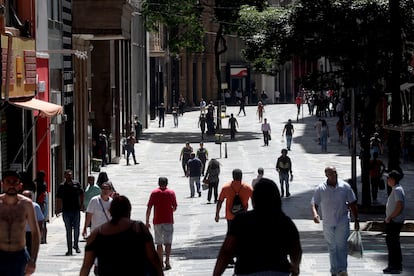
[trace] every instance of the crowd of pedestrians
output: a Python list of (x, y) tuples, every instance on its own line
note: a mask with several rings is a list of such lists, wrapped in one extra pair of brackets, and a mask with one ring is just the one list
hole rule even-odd
[[(232, 171), (232, 180), (219, 187), (221, 163), (217, 160), (210, 158), (202, 140), (195, 152), (188, 141), (179, 154), (184, 175), (189, 179), (189, 197), (202, 196), (201, 181), (208, 186), (207, 202), (215, 201), (216, 207), (214, 220), (219, 223), (221, 210), (223, 206), (227, 225), (227, 232), (218, 255), (213, 275), (221, 275), (229, 265), (234, 265), (235, 275), (293, 275), (299, 275), (302, 252), (299, 232), (292, 220), (282, 211), (281, 197), (290, 197), (289, 182), (293, 180), (292, 162), (287, 153), (291, 150), (294, 127), (290, 118), (283, 128), (282, 135), (286, 137), (286, 147), (276, 161), (275, 168), (279, 176), (280, 189), (274, 181), (264, 177), (264, 169), (259, 166), (257, 177), (249, 184), (243, 180), (243, 173), (239, 168)], [(95, 275), (122, 275), (134, 272), (139, 275), (164, 275), (163, 271), (172, 269), (170, 261), (174, 229), (174, 213), (178, 206), (175, 192), (168, 187), (168, 180), (165, 176), (158, 179), (158, 187), (149, 194), (145, 222), (131, 220), (131, 204), (126, 196), (117, 194), (109, 177), (104, 171), (99, 174), (97, 183), (91, 175), (85, 188), (74, 178), (71, 170), (65, 170), (64, 181), (58, 186), (57, 195), (56, 214), (62, 213), (66, 231), (67, 256), (82, 252), (79, 245), (81, 211), (86, 211), (82, 234), (87, 241), (80, 275), (88, 275), (93, 266)], [(349, 217), (350, 212), (355, 222), (353, 230), (359, 230), (358, 211), (355, 194), (349, 185), (338, 177), (335, 167), (326, 167), (325, 174), (327, 179), (316, 188), (310, 201), (314, 223), (323, 223), (323, 233), (328, 246), (331, 275), (347, 276), (347, 250), (346, 243), (350, 232)], [(28, 208), (30, 201), (19, 195), (20, 176), (9, 171), (2, 176), (4, 194), (0, 195), (0, 218), (6, 218), (5, 207), (17, 200), (22, 204), (14, 209), (18, 216), (23, 216), (24, 225), (15, 225), (13, 229), (16, 233), (27, 231), (25, 245), (30, 239), (30, 245), (21, 246), (22, 239), (17, 237), (11, 251), (19, 253), (12, 258), (0, 259), (0, 273), (5, 260), (16, 265), (11, 268), (18, 275), (30, 274), (34, 270), (45, 219), (41, 206), (34, 203)], [(386, 241), (389, 254), (388, 265), (383, 272), (393, 274), (402, 272), (402, 259), (399, 237), (404, 220), (404, 210), (405, 194), (399, 182), (403, 175), (395, 170), (388, 174), (387, 184), (391, 190), (386, 209)], [(379, 134), (375, 133), (371, 139), (372, 161), (369, 166), (373, 200), (376, 199), (385, 167), (377, 157), (383, 150)], [(315, 127), (322, 152), (327, 152), (329, 130), (326, 120), (318, 118)], [(265, 146), (269, 145), (271, 130), (269, 122), (261, 113), (259, 117)], [(342, 136), (346, 134), (347, 122), (341, 117), (336, 125), (339, 137), (337, 142), (342, 143)], [(237, 119), (231, 114), (229, 124), (231, 140), (235, 140), (236, 129), (238, 125)], [(209, 112), (207, 105), (203, 99), (200, 103), (200, 121)], [(9, 250), (1, 246), (8, 240), (4, 234), (0, 234), (0, 257)], [(0, 219), (0, 231), (11, 231), (3, 224), (14, 218)], [(127, 165), (130, 153), (136, 163), (133, 150), (136, 140), (131, 138), (132, 150), (127, 151)], [(38, 188), (45, 181), (41, 173), (37, 178)], [(261, 250), (263, 243), (272, 248), (271, 253)], [(25, 196), (31, 198), (35, 197), (31, 191), (21, 191)], [(159, 126), (164, 127), (164, 119), (159, 121)], [(248, 210), (249, 199), (254, 209)], [(149, 221), (153, 210), (152, 227)], [(149, 230), (154, 229), (154, 238)], [(205, 138), (203, 129), (201, 140)], [(45, 189), (39, 189), (41, 195)], [(323, 221), (319, 216), (323, 212)], [(43, 201), (37, 197), (36, 201)]]

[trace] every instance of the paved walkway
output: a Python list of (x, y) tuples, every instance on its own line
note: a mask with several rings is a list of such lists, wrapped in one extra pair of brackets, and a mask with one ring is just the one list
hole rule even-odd
[[(215, 205), (207, 203), (205, 192), (201, 198), (189, 198), (188, 179), (184, 177), (179, 160), (180, 151), (186, 141), (190, 141), (195, 151), (201, 138), (197, 125), (199, 112), (189, 112), (179, 119), (179, 127), (174, 129), (172, 116), (167, 116), (165, 128), (158, 128), (158, 122), (152, 121), (139, 143), (135, 147), (139, 165), (127, 167), (125, 159), (121, 158), (120, 164), (113, 164), (103, 168), (108, 174), (119, 193), (129, 196), (133, 206), (132, 218), (145, 220), (146, 204), (150, 193), (157, 185), (158, 176), (167, 176), (169, 180), (169, 187), (176, 191), (178, 208), (175, 214), (175, 228), (171, 262), (172, 268), (166, 275), (211, 275), (227, 226), (222, 212), (223, 219), (218, 223), (214, 222)], [(327, 118), (331, 133), (331, 141), (328, 145), (328, 153), (322, 153), (315, 140), (315, 131), (313, 126), (316, 121), (315, 117), (303, 116), (298, 123), (294, 123), (295, 131), (292, 149), (289, 153), (293, 163), (294, 180), (291, 184), (291, 198), (283, 198), (283, 209), (294, 221), (300, 231), (302, 245), (304, 253), (301, 268), (301, 275), (329, 275), (329, 262), (326, 245), (322, 235), (321, 226), (313, 223), (311, 219), (310, 201), (314, 188), (324, 180), (324, 168), (329, 165), (336, 165), (340, 178), (351, 178), (351, 159), (346, 146), (336, 142), (335, 118)], [(281, 135), (284, 124), (289, 118), (295, 119), (296, 105), (269, 105), (265, 107), (265, 114), (272, 128), (272, 140), (269, 147), (264, 147), (260, 126), (256, 114), (256, 107), (250, 106), (246, 107), (247, 116), (236, 116), (240, 127), (235, 141), (229, 141), (227, 136), (221, 147), (214, 143), (214, 137), (210, 137), (204, 142), (211, 158), (218, 158), (222, 165), (220, 184), (231, 180), (231, 171), (235, 168), (242, 168), (244, 181), (250, 182), (254, 178), (258, 167), (264, 167), (265, 176), (276, 181), (277, 175), (274, 169), (276, 160), (285, 144)], [(54, 218), (48, 225), (48, 244), (41, 245), (35, 276), (64, 275), (78, 275), (82, 261), (84, 243), (81, 244), (82, 254), (68, 257), (63, 255), (66, 251), (65, 232), (62, 217)], [(387, 252), (383, 234), (379, 232), (363, 232), (365, 251), (364, 259), (349, 258), (349, 275), (382, 275), (382, 270), (386, 265)], [(414, 275), (414, 245), (412, 233), (403, 233), (401, 241), (404, 255), (404, 275)], [(410, 164), (402, 164), (406, 175), (402, 182), (407, 195), (407, 213), (410, 220), (414, 219), (413, 189), (411, 184), (414, 179), (414, 166)], [(359, 216), (363, 222), (369, 220), (383, 220), (383, 215), (364, 215)], [(381, 190), (379, 199), (382, 203), (386, 203), (386, 192)], [(239, 107), (229, 107), (226, 112), (237, 114)], [(228, 269), (224, 275), (232, 275), (232, 270)], [(223, 127), (227, 127), (227, 119), (223, 119)], [(264, 245), (262, 250), (272, 250)], [(227, 149), (227, 158), (225, 158), (225, 145)]]

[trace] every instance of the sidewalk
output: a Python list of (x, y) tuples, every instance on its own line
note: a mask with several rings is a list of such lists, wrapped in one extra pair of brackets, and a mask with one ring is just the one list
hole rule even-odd
[[(145, 130), (139, 143), (135, 145), (137, 160), (141, 164), (134, 166), (126, 166), (126, 160), (122, 157), (119, 164), (113, 164), (103, 168), (108, 174), (118, 192), (129, 197), (132, 204), (132, 219), (145, 220), (146, 204), (150, 193), (157, 185), (158, 176), (166, 176), (169, 180), (169, 185), (177, 194), (178, 208), (175, 214), (175, 229), (171, 260), (172, 270), (166, 272), (165, 275), (211, 275), (214, 267), (215, 261), (227, 228), (223, 209), (221, 213), (222, 218), (217, 224), (214, 220), (215, 204), (207, 204), (205, 191), (201, 198), (189, 198), (188, 179), (183, 176), (179, 154), (186, 141), (190, 141), (193, 149), (197, 150), (200, 139), (200, 131), (197, 127), (199, 112), (186, 112), (179, 120), (179, 128), (174, 128), (172, 116), (167, 115), (164, 128), (158, 128), (158, 121), (151, 121), (149, 128)], [(346, 145), (336, 143), (336, 118), (327, 118), (332, 138), (328, 146), (328, 153), (322, 153), (315, 140), (314, 124), (317, 118), (305, 116), (294, 124), (295, 131), (292, 149), (289, 153), (293, 163), (294, 180), (291, 184), (291, 197), (282, 199), (283, 208), (288, 216), (292, 218), (300, 231), (303, 253), (301, 275), (329, 275), (329, 259), (326, 245), (322, 233), (322, 226), (313, 223), (310, 208), (310, 202), (314, 188), (324, 180), (324, 168), (329, 165), (336, 166), (340, 178), (346, 179), (351, 177), (351, 160)], [(264, 148), (255, 106), (246, 106), (247, 116), (236, 116), (240, 127), (234, 142), (225, 137), (221, 146), (214, 143), (214, 137), (210, 137), (203, 143), (209, 152), (209, 158), (217, 158), (222, 165), (220, 177), (220, 186), (231, 179), (231, 171), (235, 168), (242, 168), (244, 180), (250, 183), (256, 176), (258, 167), (263, 167), (265, 176), (276, 181), (278, 177), (274, 168), (276, 160), (285, 144), (281, 136), (284, 123), (290, 118), (295, 121), (296, 105), (265, 105), (265, 115), (272, 127), (272, 139), (269, 146)], [(48, 225), (48, 244), (41, 245), (35, 276), (64, 275), (78, 275), (82, 261), (84, 243), (81, 244), (82, 253), (70, 257), (64, 256), (66, 249), (65, 233), (62, 217), (53, 218)], [(387, 251), (383, 234), (379, 232), (364, 232), (363, 237), (365, 252), (364, 259), (349, 258), (349, 275), (382, 275), (382, 269), (386, 267)], [(404, 258), (404, 275), (414, 275), (414, 242), (412, 233), (403, 233), (401, 240)], [(414, 166), (410, 163), (403, 165), (405, 176), (402, 182), (407, 196), (407, 219), (414, 220), (414, 204), (412, 200), (414, 189), (411, 184), (414, 180)], [(381, 221), (384, 215), (360, 214), (361, 224), (371, 220)], [(382, 204), (386, 203), (386, 191), (381, 191), (379, 199)], [(226, 112), (237, 114), (239, 108), (230, 106)], [(228, 119), (222, 119), (223, 128), (227, 127)], [(232, 269), (228, 269), (224, 275), (233, 275)], [(272, 250), (264, 245), (262, 250)], [(358, 162), (357, 168), (360, 175)]]

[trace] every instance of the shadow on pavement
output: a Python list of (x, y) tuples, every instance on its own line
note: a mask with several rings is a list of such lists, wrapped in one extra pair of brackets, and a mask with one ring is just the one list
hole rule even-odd
[[(145, 140), (150, 141), (154, 143), (173, 143), (184, 144), (187, 140), (191, 143), (199, 143), (201, 140), (201, 134), (197, 132), (198, 133), (192, 132), (161, 132), (163, 133), (155, 132), (145, 132), (140, 136), (140, 140)], [(262, 134), (254, 132), (237, 132), (235, 141), (252, 140), (262, 139)], [(205, 135), (204, 142), (215, 142), (216, 138), (214, 135)], [(231, 144), (230, 135), (225, 132), (222, 138), (222, 143), (227, 142)]]

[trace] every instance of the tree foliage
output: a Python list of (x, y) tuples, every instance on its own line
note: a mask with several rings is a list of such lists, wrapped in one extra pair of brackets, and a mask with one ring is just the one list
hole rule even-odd
[(162, 26), (166, 28), (167, 42), (171, 53), (177, 54), (182, 50), (193, 52), (200, 52), (204, 50), (204, 44), (203, 42), (205, 30), (200, 19), (200, 15), (202, 11), (202, 7), (195, 1), (191, 0), (145, 0), (143, 3), (143, 13), (145, 17), (145, 25), (148, 31), (158, 32)]

